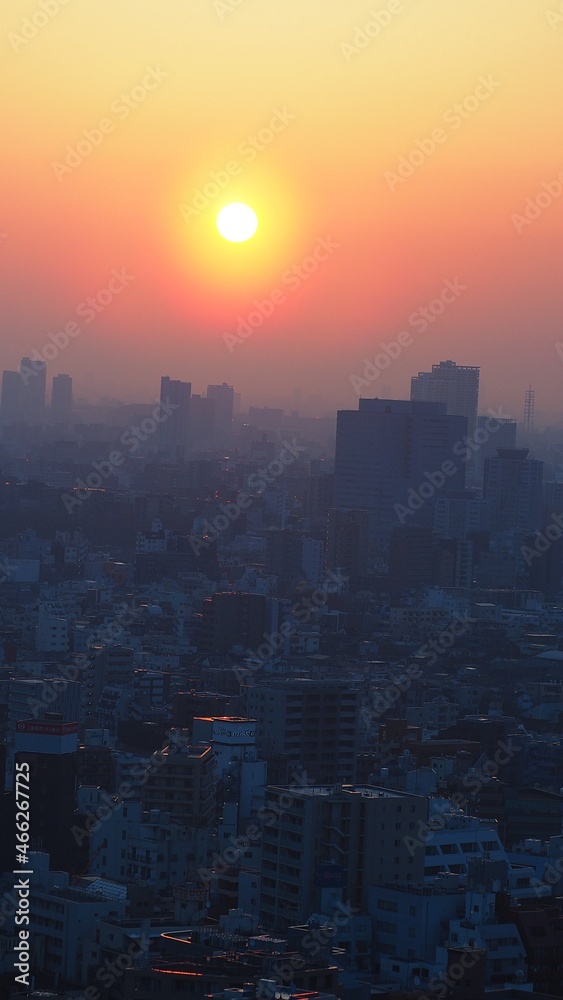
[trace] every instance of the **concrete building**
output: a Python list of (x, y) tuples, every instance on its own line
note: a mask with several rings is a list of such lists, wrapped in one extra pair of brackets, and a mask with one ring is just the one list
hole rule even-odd
[(52, 423), (65, 426), (70, 423), (72, 412), (72, 378), (67, 374), (59, 374), (52, 379), (51, 404), (51, 411), (50, 415)]
[(2, 427), (8, 427), (21, 422), (22, 416), (22, 392), (23, 384), (19, 372), (4, 370), (2, 376), (2, 389), (1, 408), (0, 412)]
[(226, 383), (219, 385), (207, 385), (206, 398), (213, 401), (214, 409), (214, 437), (216, 445), (230, 445), (232, 438), (232, 429), (234, 398), (234, 389)]
[(67, 619), (58, 614), (48, 604), (39, 606), (35, 647), (37, 652), (48, 653), (66, 653), (69, 649), (69, 624)]
[(354, 781), (356, 771), (356, 754), (358, 747), (360, 698), (358, 689), (343, 680), (315, 680), (307, 678), (265, 680), (247, 688), (247, 714), (257, 720), (257, 740), (264, 756), (283, 755), (288, 761), (303, 766), (316, 782)]
[(312, 785), (286, 788), (268, 786), (266, 798), (268, 807), (278, 817), (264, 825), (261, 872), (261, 919), (267, 927), (275, 928), (305, 921), (311, 913), (322, 912), (321, 895), (327, 887), (337, 888), (352, 907), (367, 908), (370, 887), (392, 881), (419, 883), (423, 876), (424, 853), (407, 851), (404, 837), (414, 834), (418, 824), (427, 820), (427, 798), (370, 786), (341, 785), (331, 786)]
[(127, 801), (117, 804), (103, 823), (93, 827), (90, 839), (90, 875), (97, 875), (123, 883), (138, 882), (147, 882), (159, 892), (169, 890), (171, 886), (183, 884), (188, 878), (190, 872), (205, 864), (207, 855), (208, 841), (207, 831), (173, 819), (169, 814), (156, 810), (144, 811), (139, 801)]
[[(187, 456), (189, 444), (189, 431), (191, 383), (172, 379), (168, 376), (161, 376), (160, 401), (165, 417), (159, 425), (158, 450), (163, 456), (173, 462), (183, 462)], [(168, 415), (165, 408), (169, 404), (176, 408)]]
[(32, 361), (29, 357), (22, 357), (20, 365), (21, 395), (21, 416), (22, 422), (30, 426), (39, 427), (43, 424), (45, 415), (46, 377), (47, 362)]
[(71, 887), (68, 874), (53, 868), (50, 872), (48, 855), (31, 852), (30, 859), (32, 870), (30, 896), (30, 935), (32, 943), (32, 955), (31, 962), (35, 977), (43, 976), (79, 987), (88, 982), (89, 970), (95, 968), (93, 946), (97, 921), (105, 917), (125, 915), (127, 888), (108, 885), (104, 888), (99, 881), (93, 892), (83, 888)]
[(484, 820), (451, 810), (447, 801), (432, 800), (433, 810), (429, 824), (430, 832), (425, 846), (424, 879), (429, 880), (441, 874), (467, 875), (471, 859), (485, 856), (493, 860), (507, 860), (505, 850), (498, 833), (496, 822)]
[[(392, 529), (402, 523), (415, 523), (431, 527), (434, 495), (441, 488), (459, 490), (465, 487), (465, 464), (455, 457), (454, 446), (467, 434), (467, 418), (447, 414), (445, 402), (424, 402), (400, 400), (360, 399), (358, 411), (338, 411), (337, 423), (334, 492), (334, 507), (351, 510), (367, 510), (370, 514), (370, 541), (381, 545), (388, 542)], [(440, 486), (432, 484), (431, 476)]]
[(28, 769), (31, 804), (30, 813), (30, 842), (50, 855), (53, 867), (69, 872), (80, 859), (80, 851), (71, 831), (74, 821), (77, 760), (77, 723), (69, 723), (33, 721), (17, 722), (15, 740), (16, 773), (19, 765), (26, 763)]
[(266, 626), (266, 599), (263, 595), (234, 591), (214, 592), (214, 594), (203, 602), (202, 621), (201, 650), (208, 653), (226, 653), (235, 646), (242, 646), (254, 651), (264, 640), (264, 633)]
[(446, 404), (448, 414), (465, 416), (467, 420), (467, 433), (471, 436), (476, 431), (477, 419), (480, 368), (472, 366), (460, 366), (450, 360), (432, 366), (432, 372), (420, 372), (411, 379), (411, 401), (442, 402)]
[(153, 755), (153, 761), (142, 791), (143, 808), (148, 811), (156, 809), (169, 814), (172, 820), (183, 820), (191, 826), (208, 827), (213, 824), (215, 816), (215, 779), (216, 757), (208, 745), (181, 746), (171, 741), (167, 747)]
[(528, 458), (529, 449), (507, 449), (499, 448), (496, 456), (486, 459), (484, 467), (483, 497), (490, 505), (491, 531), (495, 534), (505, 531), (513, 531), (523, 533), (542, 529), (542, 502), (543, 462)]
[(331, 508), (328, 513), (327, 540), (327, 551), (326, 564), (329, 569), (339, 569), (347, 576), (351, 577), (366, 576), (369, 566), (368, 552), (370, 517), (368, 510), (343, 510), (335, 508)]

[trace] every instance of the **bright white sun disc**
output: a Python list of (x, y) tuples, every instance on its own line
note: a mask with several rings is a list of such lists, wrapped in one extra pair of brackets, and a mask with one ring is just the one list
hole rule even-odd
[(258, 218), (252, 208), (244, 203), (236, 202), (226, 206), (218, 213), (216, 223), (220, 235), (227, 240), (233, 242), (243, 242), (251, 238), (255, 233), (258, 227)]

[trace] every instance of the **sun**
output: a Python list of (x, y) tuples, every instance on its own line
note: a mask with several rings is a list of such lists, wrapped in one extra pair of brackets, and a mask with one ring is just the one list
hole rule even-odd
[(221, 236), (228, 241), (238, 243), (247, 241), (253, 237), (258, 227), (258, 219), (256, 214), (250, 206), (240, 202), (235, 202), (226, 206), (218, 213), (216, 221), (217, 228)]

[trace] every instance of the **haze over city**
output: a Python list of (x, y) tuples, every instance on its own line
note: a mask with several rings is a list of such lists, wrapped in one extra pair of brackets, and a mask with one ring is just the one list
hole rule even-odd
[(563, 1000), (563, 336), (561, 314), (563, 0), (4, 0), (0, 9), (2, 119), (0, 241), (0, 1000)]
[[(1, 155), (5, 201), (0, 219), (1, 367), (11, 369), (74, 320), (82, 330), (50, 365), (50, 374), (71, 373), (77, 396), (93, 400), (102, 394), (127, 401), (155, 398), (154, 371), (173, 373), (200, 386), (217, 379), (237, 386), (247, 401), (290, 403), (295, 388), (301, 389), (302, 409), (317, 414), (356, 404), (350, 377), (403, 329), (412, 332), (412, 342), (366, 394), (407, 398), (411, 375), (443, 357), (482, 367), (481, 398), (484, 407), (501, 405), (521, 420), (524, 390), (532, 383), (536, 391), (536, 422), (556, 422), (562, 362), (557, 352), (561, 315), (560, 244), (563, 204), (558, 143), (563, 97), (559, 84), (563, 30), (555, 0), (532, 5), (505, 0), (390, 0), (377, 16), (359, 0), (345, 2), (168, 0), (165, 12), (157, 0), (56, 4), (25, 26), (37, 6), (32, 1), (2, 4), (0, 28), (5, 50), (0, 70), (6, 136)], [(246, 244), (229, 244), (216, 233), (215, 218), (222, 204), (240, 200), (252, 206), (260, 220), (256, 236)], [(460, 281), (465, 291), (421, 332), (408, 323), (412, 314), (439, 297), (445, 280)], [(124, 270), (132, 279), (89, 323), (78, 314), (81, 303), (107, 289), (113, 270)], [(279, 290), (271, 313), (230, 351), (224, 339)], [(304, 265), (322, 239), (334, 247), (316, 267)]]

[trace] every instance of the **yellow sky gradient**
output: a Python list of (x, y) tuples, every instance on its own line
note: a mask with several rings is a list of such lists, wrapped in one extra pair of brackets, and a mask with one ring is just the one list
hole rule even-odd
[[(482, 405), (504, 404), (519, 417), (524, 387), (534, 383), (538, 410), (556, 411), (562, 370), (554, 345), (560, 336), (562, 198), (556, 198), (519, 232), (512, 220), (563, 168), (560, 134), (563, 106), (563, 25), (546, 16), (559, 2), (504, 0), (373, 0), (283, 0), (82, 0), (42, 0), (53, 15), (42, 13), (40, 0), (5, 0), (0, 9), (0, 87), (4, 133), (0, 156), (3, 205), (1, 217), (2, 367), (10, 368), (74, 316), (78, 303), (105, 286), (113, 268), (127, 267), (136, 280), (52, 364), (52, 374), (68, 370), (82, 394), (108, 392), (126, 399), (155, 396), (160, 373), (191, 380), (198, 391), (208, 382), (231, 381), (247, 398), (269, 401), (297, 387), (339, 406), (356, 406), (348, 375), (361, 371), (362, 360), (404, 327), (411, 312), (436, 296), (445, 279), (459, 277), (468, 289), (392, 366), (382, 380), (395, 396), (408, 396), (411, 375), (444, 358), (482, 366)], [(216, 234), (215, 216), (222, 205), (239, 199), (252, 205), (261, 219), (258, 234), (248, 245), (229, 245)], [(254, 334), (230, 353), (223, 336), (277, 289), (286, 290), (284, 300)], [(282, 277), (311, 254), (318, 240), (330, 237), (339, 247), (293, 290)], [(446, 138), (391, 190), (388, 177), (439, 128)], [(483, 77), (496, 88), (454, 128), (456, 103), (470, 101)], [(66, 172), (65, 156), (105, 121), (101, 141)], [(187, 219), (195, 195), (227, 172), (225, 187)], [(274, 120), (287, 122), (253, 156), (249, 141)], [(25, 18), (41, 25), (27, 41), (21, 33)], [(121, 95), (132, 95), (133, 108), (124, 106)], [(374, 28), (374, 11), (386, 24)]]

